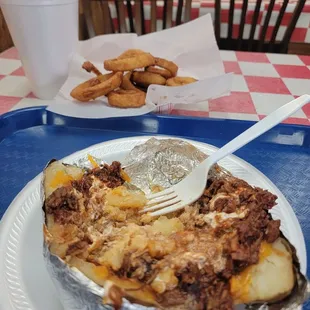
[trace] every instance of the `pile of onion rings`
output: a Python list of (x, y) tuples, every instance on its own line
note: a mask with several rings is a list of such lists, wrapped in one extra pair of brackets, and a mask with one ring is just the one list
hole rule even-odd
[(80, 84), (73, 89), (70, 94), (72, 97), (80, 101), (85, 102), (95, 99), (102, 96), (107, 96), (109, 105), (119, 108), (139, 108), (145, 104), (146, 92), (149, 85), (153, 84), (171, 86), (181, 86), (198, 81), (191, 77), (181, 77), (177, 76), (178, 66), (173, 62), (165, 59), (152, 56), (151, 54), (138, 49), (129, 49), (116, 58), (110, 59), (104, 61), (104, 69), (111, 72), (107, 74), (102, 74), (91, 62), (87, 61), (83, 64), (82, 68), (88, 72), (97, 75), (93, 78)]

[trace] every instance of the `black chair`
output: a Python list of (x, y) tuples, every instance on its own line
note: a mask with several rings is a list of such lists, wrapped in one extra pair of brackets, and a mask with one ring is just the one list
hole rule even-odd
[(226, 38), (220, 38), (221, 23), (220, 19), (221, 11), (221, 0), (215, 0), (215, 34), (220, 49), (229, 50), (254, 51), (257, 52), (268, 52), (287, 53), (289, 43), (299, 17), (303, 9), (306, 0), (299, 0), (297, 3), (291, 19), (283, 37), (282, 41), (276, 41), (276, 37), (286, 10), (289, 0), (283, 0), (271, 37), (269, 41), (266, 40), (266, 36), (272, 12), (275, 4), (275, 0), (270, 0), (262, 29), (258, 40), (253, 39), (258, 22), (260, 8), (262, 4), (262, 0), (257, 0), (252, 20), (249, 39), (243, 39), (243, 35), (246, 18), (246, 15), (248, 7), (248, 0), (243, 0), (238, 38), (233, 38), (233, 20), (235, 5), (235, 0), (230, 0), (229, 9), (228, 31)]
[[(103, 0), (83, 0), (82, 5), (89, 38), (102, 33), (121, 33), (132, 32), (141, 35), (146, 33), (145, 4), (143, 0), (136, 0), (132, 1), (128, 0), (117, 0), (113, 1)], [(178, 0), (177, 11), (175, 25), (177, 25), (190, 20), (191, 0)], [(164, 0), (162, 23), (162, 29), (173, 27), (172, 17), (173, 7), (173, 0)], [(161, 29), (157, 29), (157, 22), (158, 18), (157, 14), (158, 0), (151, 0), (150, 7), (150, 32), (154, 32)], [(113, 4), (115, 8), (117, 17), (117, 28), (114, 24), (111, 15), (111, 7)], [(126, 16), (128, 17), (129, 25), (126, 22)], [(96, 31), (96, 28), (101, 30), (100, 32)], [(181, 19), (184, 14), (184, 20)]]

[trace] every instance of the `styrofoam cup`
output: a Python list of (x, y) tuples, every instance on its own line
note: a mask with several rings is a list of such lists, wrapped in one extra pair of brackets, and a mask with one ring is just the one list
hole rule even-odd
[(26, 75), (30, 82), (33, 91), (36, 96), (42, 99), (52, 99), (56, 95), (68, 76), (68, 70), (70, 58), (75, 50), (78, 42), (78, 0), (0, 0), (0, 4), (14, 43), (19, 53)]

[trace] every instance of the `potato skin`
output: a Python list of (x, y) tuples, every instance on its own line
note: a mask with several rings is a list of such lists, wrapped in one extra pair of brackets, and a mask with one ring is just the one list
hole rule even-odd
[(294, 287), (295, 283), (295, 275), (293, 265), (293, 259), (291, 251), (286, 241), (282, 238), (278, 238), (272, 245), (264, 241), (261, 246), (260, 257), (258, 264), (247, 267), (244, 271), (232, 278), (230, 282), (231, 286), (231, 292), (235, 304), (269, 303), (281, 300), (290, 294)]

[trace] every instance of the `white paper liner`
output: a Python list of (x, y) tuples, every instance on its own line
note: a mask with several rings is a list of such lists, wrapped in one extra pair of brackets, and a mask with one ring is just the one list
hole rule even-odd
[[(153, 111), (169, 113), (175, 104), (185, 104), (192, 105), (195, 110), (195, 104), (229, 93), (232, 83), (232, 74), (224, 74), (224, 67), (214, 35), (211, 16), (208, 14), (193, 21), (180, 26), (138, 37), (136, 34), (119, 34), (99, 36), (80, 43), (76, 54), (72, 57), (69, 70), (69, 76), (65, 83), (54, 100), (49, 102), (48, 110), (60, 114), (73, 117), (88, 118), (105, 118), (142, 115)], [(108, 106), (106, 97), (99, 98), (89, 103), (79, 103), (70, 96), (71, 89), (94, 76), (81, 68), (84, 61), (89, 60), (104, 73), (103, 64), (104, 59), (115, 58), (124, 51), (131, 48), (137, 48), (142, 49), (158, 57), (162, 57), (174, 61), (179, 67), (178, 76), (190, 76), (197, 78), (200, 82), (178, 87), (170, 87), (154, 85), (150, 86), (147, 94), (146, 105), (140, 108), (132, 109), (122, 109)]]

